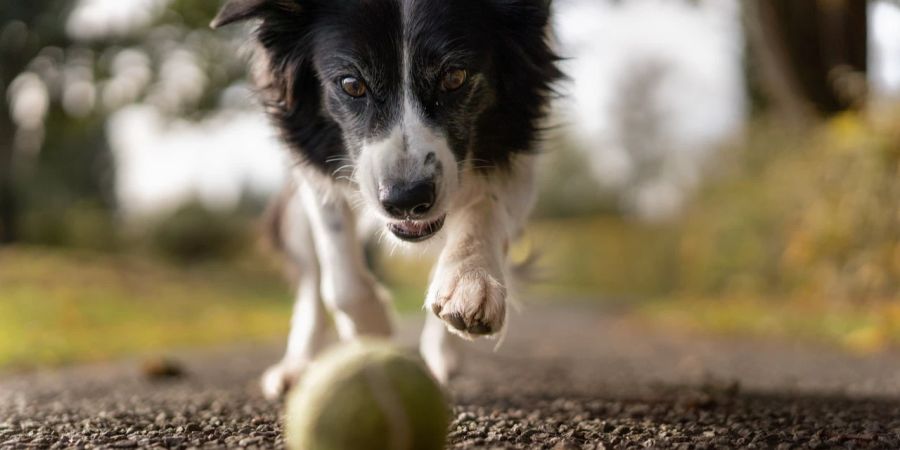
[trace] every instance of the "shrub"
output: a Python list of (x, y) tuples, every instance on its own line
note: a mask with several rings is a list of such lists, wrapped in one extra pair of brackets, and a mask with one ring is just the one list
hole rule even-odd
[(857, 303), (876, 300), (900, 299), (900, 122), (895, 114), (875, 120), (849, 113), (830, 120), (807, 135), (796, 136), (768, 131), (751, 133), (748, 146), (739, 152), (716, 181), (709, 184), (686, 213), (681, 227), (680, 264), (682, 272), (681, 288), (689, 293), (716, 294), (760, 294), (823, 299)]
[(154, 224), (149, 231), (149, 241), (154, 251), (176, 262), (189, 263), (228, 258), (234, 257), (247, 248), (252, 240), (253, 233), (251, 221), (236, 213), (215, 212), (195, 201), (184, 205)]

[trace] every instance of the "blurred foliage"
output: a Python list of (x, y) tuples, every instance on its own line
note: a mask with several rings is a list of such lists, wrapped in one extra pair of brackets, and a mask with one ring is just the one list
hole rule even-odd
[(559, 133), (547, 142), (552, 145), (540, 158), (538, 177), (538, 190), (540, 194), (535, 207), (535, 216), (541, 218), (583, 216), (593, 214), (621, 214), (620, 193), (616, 189), (603, 186), (594, 176), (583, 152), (562, 133)]
[(852, 307), (824, 307), (793, 301), (779, 301), (757, 297), (702, 298), (684, 298), (644, 303), (638, 306), (638, 317), (649, 321), (656, 326), (662, 326), (715, 336), (727, 335), (771, 339), (797, 339), (834, 345), (859, 354), (865, 354), (882, 351), (900, 346), (900, 306), (895, 302), (868, 306), (864, 308)]
[[(534, 260), (527, 270), (527, 277), (517, 284), (514, 294), (517, 300), (552, 301), (556, 299), (602, 301), (606, 303), (624, 303), (658, 296), (672, 291), (677, 284), (676, 273), (672, 271), (677, 255), (677, 233), (671, 226), (664, 224), (649, 224), (616, 215), (592, 215), (579, 217), (538, 219), (529, 225), (524, 236), (512, 249), (512, 260), (520, 262)], [(432, 261), (427, 257), (413, 253), (395, 252), (385, 248), (378, 256), (377, 263), (401, 310), (422, 307)]]
[(60, 210), (52, 211), (48, 208), (39, 208), (29, 209), (21, 219), (22, 225), (22, 241), (48, 246), (107, 251), (113, 251), (121, 249), (123, 242), (118, 222), (105, 207), (85, 201), (78, 201), (65, 207)]
[(534, 296), (553, 298), (561, 295), (581, 297), (602, 296), (611, 301), (640, 299), (670, 291), (676, 282), (670, 269), (674, 263), (674, 230), (664, 224), (650, 224), (620, 216), (594, 216), (587, 217), (538, 221), (529, 227), (524, 239), (514, 251), (514, 259), (523, 260), (533, 253), (538, 257), (534, 271), (534, 284), (528, 292)]
[(33, 244), (112, 250), (118, 247), (117, 221), (113, 211), (115, 206), (112, 156), (106, 140), (104, 122), (98, 118), (70, 119), (55, 111), (47, 120), (48, 128), (53, 134), (48, 135), (42, 150), (29, 158), (21, 158), (17, 166), (16, 190), (20, 206), (19, 221), (19, 240)]
[(150, 250), (174, 262), (181, 263), (192, 263), (217, 260), (227, 260), (246, 253), (255, 240), (255, 221), (252, 217), (230, 212), (215, 212), (198, 201), (193, 201), (182, 206), (170, 214), (156, 220), (146, 232), (149, 237)]
[(900, 119), (900, 111), (872, 109), (869, 113), (844, 113), (805, 132), (780, 128), (777, 123), (758, 122), (751, 130), (744, 146), (728, 151), (717, 172), (676, 225), (679, 236), (673, 271), (678, 282), (675, 289), (658, 297), (667, 300), (647, 303), (639, 308), (654, 320), (705, 332), (798, 337), (831, 342), (864, 354), (900, 344)]
[[(146, 4), (149, 19), (128, 28), (114, 26), (105, 32), (73, 33), (68, 25), (78, 2), (59, 0), (36, 0), (25, 2), (4, 2), (0, 9), (0, 96), (12, 107), (23, 86), (30, 88), (32, 113), (39, 116), (23, 123), (7, 111), (15, 108), (0, 107), (0, 242), (19, 240), (40, 244), (66, 245), (58, 236), (45, 240), (46, 234), (29, 232), (23, 221), (30, 226), (41, 217), (47, 221), (40, 228), (57, 228), (69, 209), (85, 202), (108, 211), (111, 222), (115, 213), (114, 162), (106, 139), (106, 118), (120, 108), (137, 103), (148, 104), (169, 117), (199, 118), (222, 109), (246, 107), (251, 102), (244, 96), (227, 94), (229, 88), (242, 84), (248, 67), (243, 58), (234, 58), (244, 44), (240, 28), (214, 32), (207, 26), (221, 3), (217, 0), (179, 0)], [(46, 97), (46, 104), (42, 108), (33, 96)]]
[(764, 126), (750, 135), (747, 147), (737, 152), (688, 211), (682, 224), (678, 266), (683, 292), (705, 295), (748, 294), (859, 304), (871, 302), (900, 300), (900, 129), (897, 112), (863, 115), (848, 113), (838, 116), (808, 134), (794, 134), (772, 131), (776, 127)]

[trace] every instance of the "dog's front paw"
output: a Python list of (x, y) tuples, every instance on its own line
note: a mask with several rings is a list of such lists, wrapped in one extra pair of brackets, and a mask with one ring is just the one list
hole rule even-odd
[(262, 390), (264, 397), (270, 400), (277, 400), (286, 394), (292, 387), (296, 385), (306, 368), (306, 364), (289, 364), (282, 361), (269, 367), (262, 376), (260, 381)]
[(466, 338), (497, 333), (503, 328), (506, 314), (506, 290), (501, 281), (483, 268), (461, 265), (461, 267), (451, 270), (438, 270), (430, 288), (426, 304), (432, 311), (448, 325), (451, 331)]

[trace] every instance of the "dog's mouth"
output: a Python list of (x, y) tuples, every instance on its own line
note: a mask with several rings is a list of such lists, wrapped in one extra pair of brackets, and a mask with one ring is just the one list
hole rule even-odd
[(405, 220), (389, 223), (388, 228), (392, 234), (402, 240), (410, 242), (418, 242), (426, 240), (441, 230), (445, 222), (446, 214), (432, 221), (412, 220)]

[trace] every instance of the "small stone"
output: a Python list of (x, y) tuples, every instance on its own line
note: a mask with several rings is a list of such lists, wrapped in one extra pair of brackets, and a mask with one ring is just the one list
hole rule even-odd
[(260, 442), (260, 438), (250, 437), (252, 438), (245, 438), (239, 441), (238, 445), (244, 447), (256, 444)]
[(176, 437), (167, 437), (163, 439), (163, 443), (168, 447), (177, 447), (183, 444), (184, 440), (184, 438)]
[(185, 372), (181, 364), (173, 359), (164, 357), (157, 357), (144, 360), (141, 365), (141, 372), (146, 378), (154, 381), (159, 380), (180, 378), (184, 376)]

